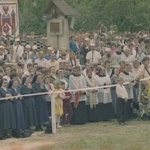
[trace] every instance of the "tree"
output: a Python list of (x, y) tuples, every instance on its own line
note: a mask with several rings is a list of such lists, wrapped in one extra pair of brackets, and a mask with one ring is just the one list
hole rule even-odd
[[(150, 5), (149, 0), (64, 0), (77, 10), (80, 14), (80, 16), (75, 17), (75, 30), (83, 29), (89, 31), (90, 31), (97, 28), (98, 22), (102, 22), (103, 23), (108, 27), (112, 25), (116, 25), (118, 29), (118, 30), (122, 32), (127, 30), (130, 31), (136, 31), (147, 28), (150, 29), (150, 15), (149, 11), (150, 9)], [(47, 33), (46, 32), (46, 23), (42, 18), (43, 13), (50, 0), (18, 0), (19, 2), (19, 9), (20, 27), (20, 31), (29, 33), (34, 30), (37, 34), (41, 32)]]
[(29, 33), (32, 31), (36, 32), (36, 34), (42, 33), (40, 32), (46, 33), (46, 23), (43, 19), (42, 21), (42, 16), (44, 11), (46, 7), (49, 2), (49, 0), (44, 0), (44, 3), (43, 0), (18, 0), (19, 6), (19, 12), (20, 28), (20, 32), (24, 32)]

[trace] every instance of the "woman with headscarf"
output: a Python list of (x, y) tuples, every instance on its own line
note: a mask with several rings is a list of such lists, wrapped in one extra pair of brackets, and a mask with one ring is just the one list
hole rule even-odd
[[(112, 119), (113, 115), (112, 102), (110, 90), (110, 88), (100, 88), (98, 92), (98, 96), (99, 102), (98, 107), (99, 107), (98, 111), (99, 109), (99, 121), (104, 121)], [(106, 76), (105, 72), (105, 68), (101, 67), (99, 68), (97, 68), (97, 73), (95, 74), (98, 74), (94, 77), (96, 82), (98, 85), (99, 86), (106, 86), (111, 84), (111, 81), (109, 76)]]
[[(22, 103), (24, 111), (25, 125), (26, 128), (29, 129), (30, 129), (31, 126), (36, 126), (37, 124), (37, 118), (36, 114), (35, 101), (33, 96), (29, 96), (27, 97), (22, 97)], [(30, 76), (27, 76), (23, 78), (22, 85), (20, 89), (20, 91), (21, 95), (32, 94), (33, 94), (31, 83), (31, 79)]]
[(8, 83), (6, 79), (2, 79), (1, 81), (0, 90), (0, 98), (5, 98), (7, 99), (1, 100), (0, 101), (0, 140), (2, 140), (7, 138), (11, 138), (12, 134), (11, 136), (12, 129), (15, 129), (16, 127), (15, 114), (12, 102), (11, 100), (13, 99), (9, 98), (6, 97), (11, 97), (11, 95), (8, 89), (7, 88)]
[[(41, 131), (43, 130), (41, 126), (42, 125), (49, 126), (50, 124), (49, 116), (48, 111), (48, 107), (46, 102), (45, 95), (36, 95), (35, 97), (34, 95), (36, 108), (37, 118), (37, 124), (36, 129), (37, 131)], [(37, 75), (35, 75), (33, 82), (32, 80), (33, 85), (32, 83), (32, 89), (34, 93), (39, 93), (48, 92), (44, 85), (42, 78), (43, 77), (39, 74)]]
[[(20, 138), (23, 137), (23, 132), (25, 128), (24, 114), (23, 109), (22, 102), (20, 98), (21, 97), (16, 97), (18, 98), (13, 98), (13, 100), (12, 100), (14, 108), (16, 120), (16, 129), (14, 131), (14, 136), (19, 138), (20, 136)], [(17, 89), (18, 85), (18, 81), (16, 80), (11, 80), (9, 83), (9, 90), (12, 96), (20, 96), (20, 94)]]

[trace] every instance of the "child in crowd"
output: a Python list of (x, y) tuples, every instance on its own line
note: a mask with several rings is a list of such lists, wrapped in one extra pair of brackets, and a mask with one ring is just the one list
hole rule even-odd
[(62, 117), (62, 121), (64, 125), (65, 126), (69, 126), (70, 124), (70, 123), (73, 113), (72, 107), (70, 101), (71, 97), (71, 93), (68, 91), (69, 90), (65, 88), (65, 82), (61, 81), (60, 84), (61, 88), (65, 91), (65, 99), (63, 99), (63, 111), (64, 113)]
[(118, 99), (117, 100), (117, 118), (118, 120), (120, 125), (126, 125), (125, 120), (125, 110), (124, 112), (125, 108), (125, 104), (128, 100), (128, 94), (125, 87), (123, 85), (124, 81), (123, 78), (119, 77), (118, 79), (118, 83), (116, 87), (116, 91)]
[(54, 89), (55, 87), (54, 92), (56, 92), (55, 95), (55, 107), (56, 121), (57, 128), (61, 128), (63, 126), (60, 126), (60, 119), (63, 114), (63, 103), (62, 99), (65, 99), (65, 95), (63, 91), (60, 87), (60, 86), (59, 82), (55, 81), (54, 81), (53, 85), (54, 83)]

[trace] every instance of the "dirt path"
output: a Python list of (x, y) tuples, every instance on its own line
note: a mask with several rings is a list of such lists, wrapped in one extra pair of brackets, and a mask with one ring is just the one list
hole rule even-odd
[(52, 139), (52, 135), (45, 134), (42, 132), (35, 132), (31, 137), (19, 139), (13, 138), (2, 141), (0, 141), (0, 150), (43, 150), (41, 149), (46, 150), (46, 149), (50, 150), (51, 145), (55, 144), (53, 143), (51, 139)]

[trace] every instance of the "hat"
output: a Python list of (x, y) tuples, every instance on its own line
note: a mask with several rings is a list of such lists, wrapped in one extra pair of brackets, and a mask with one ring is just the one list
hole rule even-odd
[(89, 41), (90, 39), (89, 38), (85, 38), (85, 41)]
[(147, 60), (150, 60), (150, 58), (146, 56), (146, 57), (143, 58), (142, 61), (143, 62)]
[(110, 52), (112, 50), (109, 48), (105, 48), (105, 50), (106, 52)]
[(32, 49), (37, 50), (37, 46), (35, 44), (34, 46), (33, 44)]
[(94, 46), (95, 48), (95, 43), (91, 43), (90, 46)]
[(46, 49), (50, 50), (53, 50), (53, 47), (49, 47)]
[(15, 42), (19, 42), (20, 40), (21, 39), (17, 38), (16, 37)]
[(26, 48), (30, 48), (32, 47), (28, 44), (27, 46), (26, 44)]

